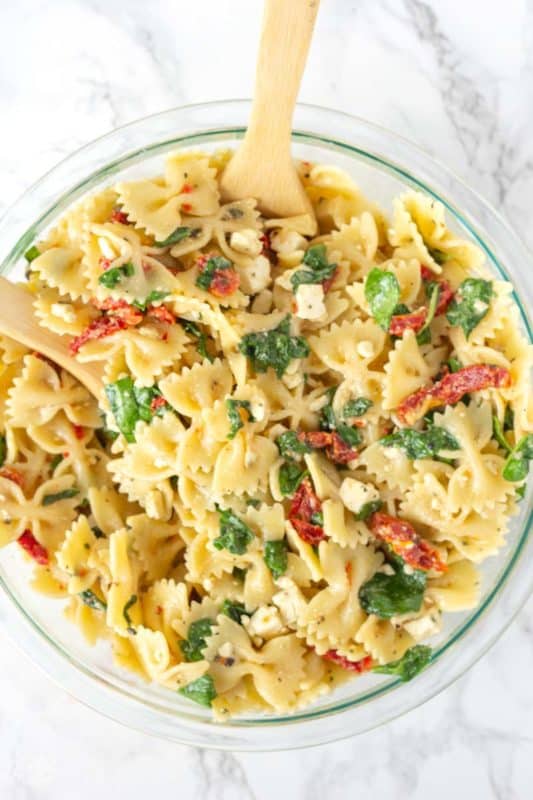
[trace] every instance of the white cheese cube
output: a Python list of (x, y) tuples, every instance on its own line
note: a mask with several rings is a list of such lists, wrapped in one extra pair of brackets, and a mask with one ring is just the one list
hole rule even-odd
[(271, 246), (274, 251), (281, 255), (287, 255), (298, 250), (306, 250), (308, 244), (306, 239), (297, 232), (284, 229), (282, 229), (271, 237)]
[(296, 314), (299, 318), (309, 320), (318, 320), (324, 317), (326, 313), (326, 308), (324, 302), (324, 291), (321, 284), (300, 284), (297, 289), (295, 296), (296, 302)]
[(264, 256), (258, 255), (249, 266), (238, 268), (240, 279), (240, 287), (247, 295), (256, 294), (264, 290), (270, 284), (270, 276), (271, 266), (270, 261)]
[(267, 639), (278, 634), (283, 627), (278, 608), (274, 606), (262, 605), (253, 614), (247, 627), (247, 631), (250, 636), (258, 636), (263, 639)]
[(346, 508), (357, 514), (365, 504), (379, 500), (379, 493), (373, 485), (364, 483), (352, 478), (345, 478), (342, 483), (339, 491), (341, 499)]
[(259, 232), (253, 229), (243, 229), (243, 230), (232, 232), (230, 239), (230, 246), (236, 251), (253, 257), (257, 256), (261, 253), (263, 246), (261, 241)]

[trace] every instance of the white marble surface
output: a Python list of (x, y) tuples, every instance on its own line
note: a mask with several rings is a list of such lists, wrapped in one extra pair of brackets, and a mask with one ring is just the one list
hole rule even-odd
[[(294, 800), (366, 796), (370, 800), (448, 800), (527, 800), (533, 792), (533, 693), (531, 675), (533, 636), (530, 603), (500, 642), (469, 674), (440, 696), (403, 719), (357, 739), (299, 753), (244, 755), (199, 751), (151, 739), (106, 720), (67, 697), (0, 634), (0, 797), (6, 800), (51, 800), (125, 797), (136, 800), (161, 793), (206, 800), (290, 797)], [(316, 36), (301, 99), (353, 112), (393, 128), (434, 152), (498, 206), (533, 247), (533, 0), (445, 0), (323, 0)], [(38, 176), (74, 148), (124, 122), (181, 103), (250, 95), (261, 0), (17, 0), (0, 4), (0, 110), (0, 173), (2, 180), (1, 206), (7, 205)]]

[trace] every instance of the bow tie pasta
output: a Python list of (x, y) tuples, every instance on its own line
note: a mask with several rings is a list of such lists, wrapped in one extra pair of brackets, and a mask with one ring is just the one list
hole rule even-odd
[(510, 286), (485, 272), (481, 251), (449, 229), (442, 205), (414, 191), (395, 199), (390, 220), (337, 168), (303, 162), (298, 168), (320, 224), (314, 239), (309, 218), (263, 219), (253, 198), (221, 204), (218, 179), (230, 155), (182, 151), (168, 158), (162, 175), (121, 183), (84, 199), (27, 252), (29, 284), (40, 325), (64, 337), (75, 359), (101, 363), (105, 392), (98, 402), (63, 369), (7, 339), (0, 338), (0, 544), (15, 547), (34, 564), (34, 588), (68, 599), (65, 612), (91, 642), (108, 638), (117, 664), (194, 702), (210, 707), (216, 720), (253, 711), (284, 713), (298, 710), (357, 674), (376, 672), (411, 679), (431, 661), (431, 639), (439, 634), (443, 616), (475, 607), (481, 594), (479, 564), (501, 548), (523, 492), (533, 449), (533, 415), (529, 379), (533, 351), (522, 335)]

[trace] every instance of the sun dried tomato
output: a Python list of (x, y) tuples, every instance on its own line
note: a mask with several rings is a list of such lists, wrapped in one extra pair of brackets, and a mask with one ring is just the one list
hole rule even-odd
[(150, 404), (150, 411), (155, 414), (159, 408), (166, 407), (167, 403), (164, 397), (160, 396), (155, 396), (152, 400)]
[(11, 467), (7, 466), (0, 469), (0, 476), (15, 483), (22, 488), (24, 481), (24, 477), (19, 471)]
[(73, 339), (69, 345), (69, 350), (72, 355), (75, 355), (85, 343), (91, 340), (97, 340), (111, 335), (128, 327), (127, 321), (117, 316), (101, 316), (95, 320), (78, 336)]
[(326, 453), (329, 458), (336, 463), (341, 464), (345, 464), (350, 462), (357, 458), (358, 452), (347, 444), (337, 432), (316, 431), (310, 432), (299, 432), (298, 439), (315, 449), (326, 449)]
[(360, 674), (372, 668), (373, 664), (373, 660), (371, 656), (367, 656), (357, 661), (352, 661), (338, 653), (336, 650), (330, 650), (322, 655), (324, 659), (332, 662), (346, 670), (355, 672)]
[(324, 293), (327, 294), (337, 277), (338, 269), (335, 269), (330, 277), (323, 280), (321, 284), (323, 288)]
[(301, 538), (308, 543), (313, 545), (325, 538), (325, 534), (322, 525), (314, 523), (311, 519), (316, 515), (321, 514), (321, 503), (312, 486), (311, 480), (306, 476), (301, 482), (292, 500), (288, 517), (291, 523)]
[(122, 319), (129, 328), (137, 325), (143, 320), (143, 314), (140, 310), (123, 299), (116, 299), (108, 298), (102, 301), (93, 301), (95, 306), (100, 310), (102, 310)]
[(511, 376), (509, 371), (505, 368), (484, 364), (477, 364), (464, 367), (453, 373), (449, 373), (432, 386), (422, 388), (407, 397), (395, 411), (401, 422), (407, 425), (411, 425), (431, 409), (444, 405), (451, 405), (458, 402), (465, 394), (489, 388), (504, 388), (511, 385)]
[(232, 268), (219, 270), (214, 271), (211, 283), (208, 290), (216, 297), (224, 297), (232, 294), (239, 288), (240, 282), (240, 275)]
[(127, 225), (131, 224), (128, 219), (127, 214), (123, 211), (117, 208), (112, 211), (110, 218), (110, 222), (113, 222), (122, 224)]
[(182, 206), (182, 210), (188, 213), (192, 211), (192, 205), (189, 203), (183, 203)]
[(73, 424), (73, 430), (76, 438), (79, 440), (83, 439), (85, 435), (85, 429), (82, 425)]
[(153, 317), (159, 321), (163, 323), (170, 324), (174, 324), (176, 321), (176, 319), (172, 313), (164, 306), (149, 306), (147, 310), (147, 315)]
[(427, 315), (427, 308), (424, 306), (414, 311), (409, 313), (398, 315), (394, 315), (391, 319), (389, 330), (390, 334), (398, 337), (403, 335), (406, 330), (413, 330), (415, 333), (421, 330), (426, 321)]
[(389, 545), (395, 554), (401, 557), (403, 561), (414, 569), (426, 571), (432, 569), (439, 572), (446, 572), (447, 566), (442, 561), (438, 553), (426, 540), (422, 539), (410, 523), (382, 512), (377, 511), (369, 518), (369, 526), (374, 536)]
[(447, 309), (454, 296), (454, 292), (450, 285), (447, 281), (443, 280), (444, 281), (438, 281), (440, 291), (435, 314), (437, 316), (443, 314)]
[(190, 184), (186, 183), (187, 184), (184, 184), (181, 190), (181, 193), (184, 194), (192, 193), (193, 189), (193, 188)]
[(49, 559), (47, 550), (37, 541), (30, 529), (26, 529), (17, 540), (20, 546), (40, 565), (48, 565)]
[(101, 267), (102, 271), (106, 271), (107, 270), (111, 267), (112, 261), (113, 260), (104, 257), (100, 257), (99, 262), (99, 266)]

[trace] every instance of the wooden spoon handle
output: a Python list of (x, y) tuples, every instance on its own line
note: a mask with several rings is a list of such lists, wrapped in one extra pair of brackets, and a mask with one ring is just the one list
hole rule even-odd
[(69, 338), (58, 335), (39, 325), (34, 312), (32, 295), (20, 286), (0, 276), (0, 298), (2, 302), (2, 309), (0, 315), (0, 334), (11, 338), (31, 349), (45, 355), (59, 365), (63, 367), (82, 383), (98, 399), (102, 389), (102, 372), (100, 367), (95, 364), (82, 364), (70, 355), (68, 347)]
[(273, 143), (289, 152), (293, 112), (306, 61), (320, 0), (265, 0), (264, 18), (257, 67), (255, 91), (250, 122), (245, 140), (253, 141), (255, 147), (264, 157), (268, 150), (262, 149), (265, 143), (270, 149)]

